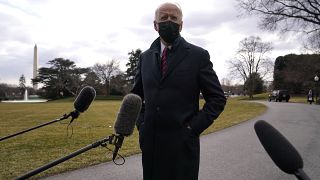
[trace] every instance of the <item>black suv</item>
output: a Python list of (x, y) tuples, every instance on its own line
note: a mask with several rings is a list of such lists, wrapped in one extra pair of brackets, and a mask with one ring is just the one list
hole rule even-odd
[(282, 100), (286, 100), (284, 101), (288, 102), (290, 98), (289, 92), (286, 90), (276, 90), (272, 91), (269, 95), (269, 101), (273, 100), (277, 102), (280, 101), (278, 102), (282, 102)]

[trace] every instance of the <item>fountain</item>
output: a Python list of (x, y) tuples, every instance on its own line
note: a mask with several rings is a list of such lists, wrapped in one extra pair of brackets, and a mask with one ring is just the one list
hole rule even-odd
[(28, 101), (28, 92), (26, 88), (25, 90), (24, 97), (24, 101)]
[(45, 99), (29, 99), (28, 93), (27, 89), (25, 89), (24, 98), (23, 100), (12, 100), (2, 101), (0, 102), (9, 103), (34, 103), (47, 102), (47, 100)]

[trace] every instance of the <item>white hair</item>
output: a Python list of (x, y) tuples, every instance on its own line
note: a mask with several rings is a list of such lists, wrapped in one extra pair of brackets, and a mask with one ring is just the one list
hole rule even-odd
[(166, 5), (170, 5), (168, 4), (176, 6), (178, 10), (179, 15), (181, 16), (181, 21), (183, 17), (183, 15), (182, 10), (180, 5), (178, 3), (174, 2), (173, 3), (171, 2), (166, 2), (168, 3), (164, 3), (160, 5), (159, 5), (155, 12), (155, 15), (154, 20), (158, 20), (157, 19), (159, 16), (159, 10), (162, 6)]

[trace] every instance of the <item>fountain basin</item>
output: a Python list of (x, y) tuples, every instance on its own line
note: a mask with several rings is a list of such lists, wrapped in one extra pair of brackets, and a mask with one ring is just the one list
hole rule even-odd
[(24, 98), (23, 100), (12, 100), (2, 101), (0, 102), (7, 103), (39, 103), (46, 102), (49, 100), (43, 99), (29, 99), (28, 93), (27, 89), (25, 89)]

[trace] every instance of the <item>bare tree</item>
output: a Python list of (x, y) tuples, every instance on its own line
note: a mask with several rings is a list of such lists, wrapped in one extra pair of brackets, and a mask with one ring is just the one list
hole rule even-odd
[(101, 80), (101, 81), (105, 83), (105, 86), (107, 91), (107, 95), (111, 94), (110, 93), (110, 82), (112, 77), (117, 75), (120, 71), (119, 66), (119, 62), (116, 60), (112, 59), (111, 61), (107, 61), (106, 64), (102, 64), (96, 63), (93, 67), (92, 69)]
[(231, 86), (231, 80), (227, 78), (222, 78), (221, 81), (221, 85), (230, 86)]
[[(242, 13), (252, 15), (257, 15), (260, 19), (259, 27), (262, 29), (271, 30), (280, 30), (282, 33), (290, 31), (298, 32), (302, 32), (310, 38), (307, 38), (308, 43), (308, 47), (316, 51), (320, 50), (320, 10), (320, 0), (238, 0), (238, 5)], [(315, 40), (315, 36), (318, 41), (313, 41)]]
[[(227, 62), (230, 70), (230, 75), (236, 78), (241, 78), (244, 83), (254, 74), (259, 74), (263, 78), (267, 76), (272, 74), (273, 64), (271, 60), (266, 56), (272, 49), (271, 43), (266, 42), (262, 42), (260, 37), (250, 36), (240, 41), (239, 48), (236, 53), (235, 57)], [(253, 94), (253, 88), (255, 87), (250, 87), (248, 92), (251, 98)]]
[(320, 54), (320, 32), (316, 33), (311, 34), (313, 35), (308, 36), (307, 40), (304, 44), (304, 48), (307, 50), (312, 51), (317, 54)]

